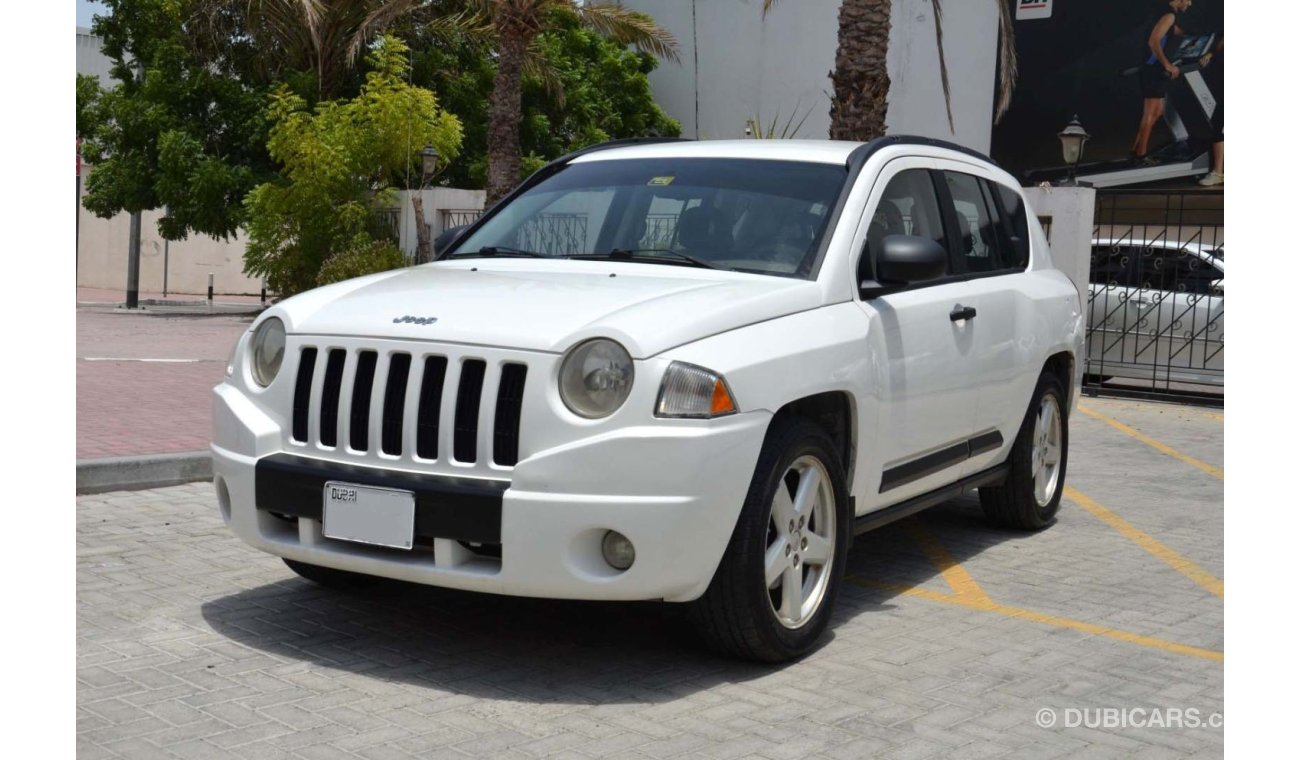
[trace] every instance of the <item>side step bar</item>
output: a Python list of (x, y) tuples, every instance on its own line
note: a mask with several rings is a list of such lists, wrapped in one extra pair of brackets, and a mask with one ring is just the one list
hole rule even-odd
[(959, 497), (981, 486), (996, 486), (1004, 483), (1009, 471), (1009, 464), (1003, 463), (936, 490), (914, 497), (898, 504), (857, 517), (854, 524), (854, 534), (858, 535), (876, 529), (924, 510)]

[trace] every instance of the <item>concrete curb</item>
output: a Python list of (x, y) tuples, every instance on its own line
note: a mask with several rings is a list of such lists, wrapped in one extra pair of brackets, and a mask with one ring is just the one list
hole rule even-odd
[(77, 460), (77, 494), (90, 494), (121, 490), (138, 490), (165, 487), (212, 478), (211, 452), (205, 451)]

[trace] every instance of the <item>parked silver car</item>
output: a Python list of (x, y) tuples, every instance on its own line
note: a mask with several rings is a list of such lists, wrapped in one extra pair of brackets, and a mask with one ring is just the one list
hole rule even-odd
[(1088, 353), (1087, 373), (1094, 379), (1126, 378), (1172, 382), (1222, 385), (1224, 365), (1224, 278), (1223, 249), (1175, 241), (1101, 238), (1093, 240), (1089, 298)]

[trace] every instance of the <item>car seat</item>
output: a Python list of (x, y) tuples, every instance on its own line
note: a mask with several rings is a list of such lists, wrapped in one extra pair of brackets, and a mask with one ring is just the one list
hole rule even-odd
[(702, 206), (698, 206), (683, 211), (678, 219), (677, 236), (678, 242), (688, 254), (705, 258), (717, 258), (722, 254), (730, 252), (732, 247), (732, 232), (722, 213), (716, 210)]

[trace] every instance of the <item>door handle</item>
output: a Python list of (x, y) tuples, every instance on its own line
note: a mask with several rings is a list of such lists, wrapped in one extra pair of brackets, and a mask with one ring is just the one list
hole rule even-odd
[(972, 319), (977, 315), (976, 308), (957, 304), (950, 313), (950, 320), (954, 322)]

